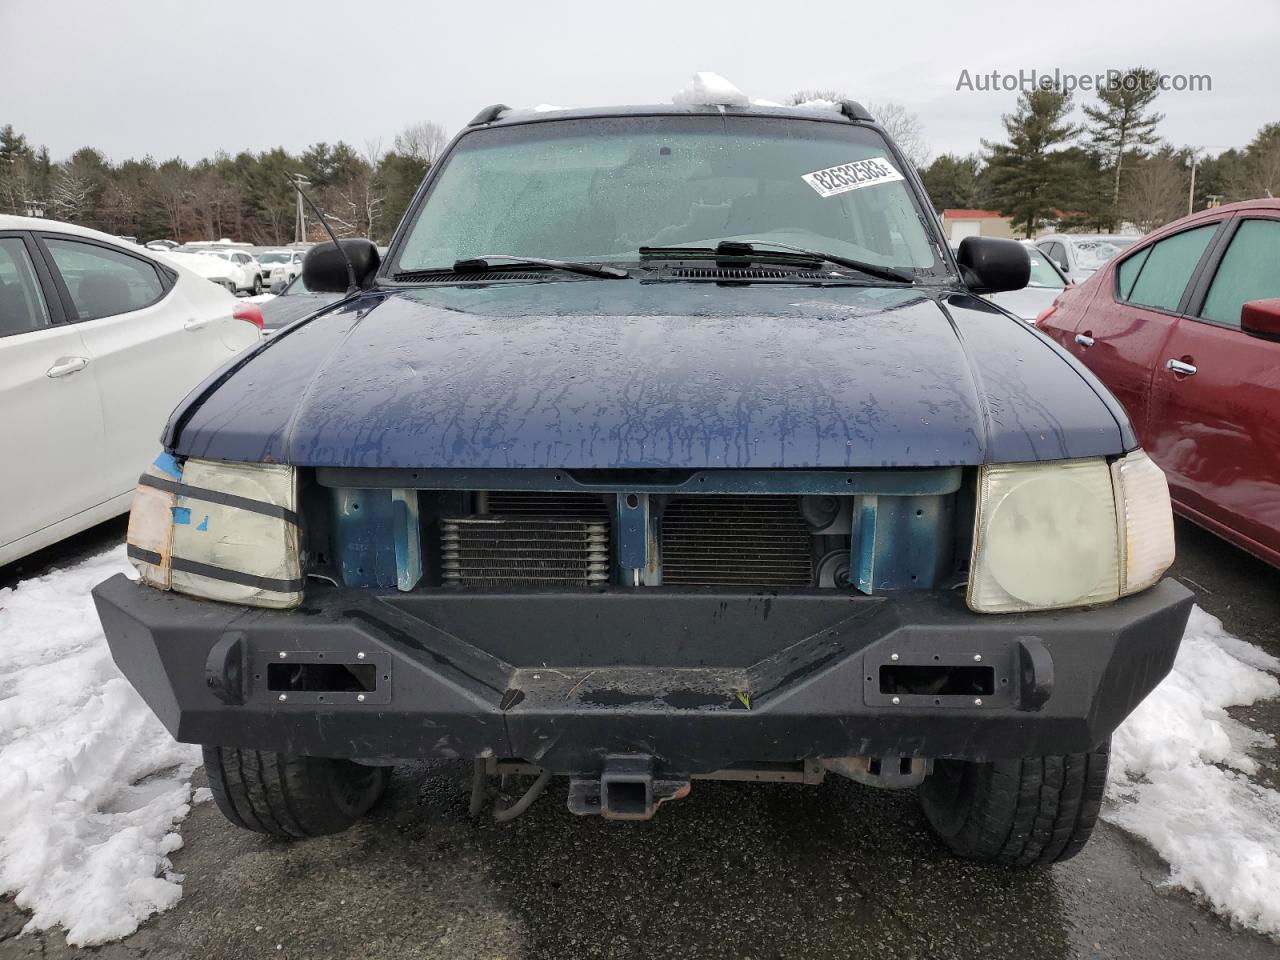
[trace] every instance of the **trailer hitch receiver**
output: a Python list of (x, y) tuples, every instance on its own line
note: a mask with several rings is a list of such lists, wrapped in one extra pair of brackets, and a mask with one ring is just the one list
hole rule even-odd
[(661, 803), (686, 796), (691, 788), (688, 778), (655, 778), (653, 757), (646, 755), (609, 755), (605, 760), (603, 772), (599, 778), (575, 777), (570, 779), (568, 807), (576, 815), (598, 814), (609, 820), (650, 820)]

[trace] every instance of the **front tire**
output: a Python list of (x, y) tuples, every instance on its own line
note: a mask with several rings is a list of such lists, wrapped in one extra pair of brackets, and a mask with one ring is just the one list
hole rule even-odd
[(225, 817), (239, 827), (288, 840), (332, 834), (346, 830), (371, 809), (384, 792), (390, 777), (390, 767), (367, 767), (348, 760), (299, 756), (238, 748), (204, 746), (204, 762), (214, 800)]
[(1088, 753), (985, 763), (939, 760), (919, 791), (924, 812), (935, 833), (955, 854), (966, 859), (1019, 867), (1057, 863), (1073, 858), (1086, 844), (1096, 824), (1105, 787), (1110, 747), (1109, 740)]
[(255, 276), (252, 287), (252, 295), (257, 296), (263, 292), (263, 287), (261, 277), (260, 276)]

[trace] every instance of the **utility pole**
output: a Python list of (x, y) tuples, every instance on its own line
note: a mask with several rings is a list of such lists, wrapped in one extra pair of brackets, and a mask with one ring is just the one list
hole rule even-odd
[(295, 186), (298, 190), (295, 195), (296, 205), (295, 238), (295, 243), (305, 243), (307, 239), (307, 233), (304, 202), (300, 189), (310, 186), (310, 182), (303, 174), (295, 174), (292, 179)]
[(1191, 171), (1189, 192), (1188, 197), (1188, 216), (1194, 212), (1194, 205), (1195, 185), (1198, 162), (1198, 150), (1193, 149), (1190, 158)]

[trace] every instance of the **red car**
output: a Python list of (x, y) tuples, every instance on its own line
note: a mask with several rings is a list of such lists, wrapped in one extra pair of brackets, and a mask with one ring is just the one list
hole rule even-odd
[(1176, 511), (1273, 565), (1280, 566), (1280, 199), (1266, 199), (1221, 206), (1178, 220), (1142, 239), (1078, 286), (1069, 287), (1036, 323), (1097, 375), (1126, 407), (1145, 450), (1166, 472)]

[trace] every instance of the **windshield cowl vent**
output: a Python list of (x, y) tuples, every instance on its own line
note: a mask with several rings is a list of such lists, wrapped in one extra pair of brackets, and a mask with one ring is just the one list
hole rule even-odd
[(826, 280), (832, 278), (830, 274), (821, 272), (752, 268), (731, 268), (708, 267), (704, 268), (675, 268), (670, 271), (669, 276), (682, 279), (773, 280)]
[(486, 283), (505, 280), (534, 280), (546, 278), (546, 273), (518, 271), (495, 271), (473, 272), (436, 271), (432, 272), (408, 272), (395, 274), (393, 279), (402, 282), (425, 283)]

